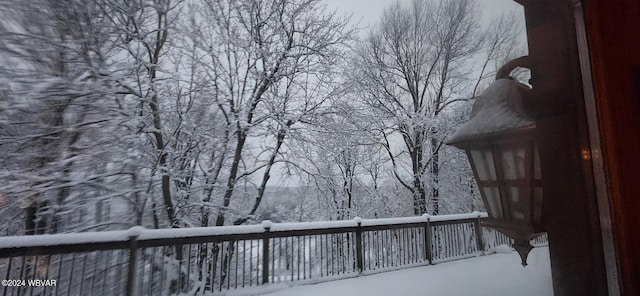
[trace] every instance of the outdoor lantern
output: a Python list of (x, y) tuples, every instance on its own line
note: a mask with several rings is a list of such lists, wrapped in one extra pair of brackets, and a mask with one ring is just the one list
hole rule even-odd
[(488, 215), (487, 219), (483, 222), (485, 226), (493, 228), (515, 240), (513, 246), (521, 257), (523, 265), (526, 265), (526, 258), (532, 247), (529, 241), (543, 234), (540, 228), (543, 193), (539, 156), (536, 141), (536, 123), (524, 112), (523, 99), (532, 89), (508, 76), (511, 69), (507, 71), (503, 68), (496, 77), (495, 81), (480, 95), (475, 98), (470, 118), (462, 127), (449, 138), (448, 144), (466, 151)]

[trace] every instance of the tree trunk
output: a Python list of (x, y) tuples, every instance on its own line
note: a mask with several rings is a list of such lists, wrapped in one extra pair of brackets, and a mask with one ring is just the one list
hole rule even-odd
[(439, 164), (439, 145), (437, 139), (431, 138), (432, 154), (430, 171), (432, 180), (431, 196), (432, 204), (432, 215), (437, 215), (440, 213), (439, 204), (439, 173), (440, 169)]
[(238, 136), (236, 144), (234, 156), (230, 170), (229, 176), (227, 180), (227, 185), (223, 199), (223, 205), (218, 211), (215, 226), (223, 226), (225, 221), (225, 210), (229, 207), (231, 199), (234, 189), (239, 167), (242, 156), (242, 152), (244, 145), (246, 141), (246, 136), (243, 130), (238, 131)]

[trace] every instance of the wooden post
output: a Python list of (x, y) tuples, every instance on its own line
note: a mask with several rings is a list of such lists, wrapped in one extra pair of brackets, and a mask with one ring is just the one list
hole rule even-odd
[(431, 245), (432, 245), (432, 241), (431, 237), (432, 235), (431, 228), (430, 217), (427, 213), (422, 216), (426, 218), (426, 222), (424, 228), (424, 233), (425, 239), (424, 237), (425, 251), (425, 258), (429, 263), (430, 265), (433, 264), (433, 255)]
[(357, 227), (355, 232), (356, 238), (356, 258), (357, 266), (359, 273), (362, 273), (364, 264), (363, 263), (364, 259), (363, 252), (362, 231), (361, 225), (363, 220), (359, 217), (354, 218), (357, 224)]
[(264, 231), (262, 239), (262, 254), (263, 252), (262, 261), (262, 284), (269, 284), (269, 263), (270, 259), (269, 255), (270, 245), (270, 235), (271, 221), (266, 220), (262, 222), (262, 226), (264, 227)]
[(139, 236), (144, 228), (139, 226), (136, 226), (129, 229), (129, 255), (128, 270), (125, 295), (130, 296), (134, 296), (136, 276), (138, 242), (137, 241), (138, 236)]
[(481, 220), (480, 213), (477, 213), (477, 217), (475, 221), (474, 220), (474, 225), (476, 236), (477, 247), (479, 251), (480, 251), (482, 255), (485, 255), (485, 248), (483, 234), (481, 223)]
[[(578, 48), (575, 11), (577, 0), (538, 0), (533, 1), (522, 1), (525, 13), (529, 52), (532, 66), (531, 72), (532, 96), (529, 106), (525, 106), (535, 118), (544, 196), (542, 203), (542, 221), (549, 238), (549, 251), (555, 296), (575, 295), (607, 295), (608, 287), (597, 200), (593, 175), (590, 141)], [(628, 109), (628, 106), (616, 105), (616, 111)], [(606, 41), (606, 47), (617, 47), (616, 43)], [(616, 65), (612, 73), (623, 70)], [(608, 36), (616, 32), (607, 29)], [(603, 64), (608, 62), (603, 59), (596, 59)], [(621, 35), (625, 39), (634, 39), (630, 36)], [(619, 88), (609, 85), (605, 88)]]

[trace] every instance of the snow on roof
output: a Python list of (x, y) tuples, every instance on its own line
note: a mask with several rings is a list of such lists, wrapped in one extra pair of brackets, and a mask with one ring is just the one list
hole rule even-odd
[(449, 138), (448, 143), (455, 143), (479, 137), (485, 137), (501, 133), (510, 130), (531, 128), (535, 127), (535, 121), (528, 117), (525, 113), (522, 104), (522, 99), (521, 92), (524, 85), (512, 79), (505, 78), (498, 79), (489, 86), (481, 95), (477, 96), (472, 108), (470, 119)]

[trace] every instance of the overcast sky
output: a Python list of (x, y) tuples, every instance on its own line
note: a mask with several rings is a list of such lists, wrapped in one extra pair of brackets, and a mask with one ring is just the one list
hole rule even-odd
[[(361, 20), (360, 25), (362, 27), (366, 27), (375, 24), (381, 16), (385, 8), (397, 0), (325, 0), (328, 4), (329, 8), (333, 9), (333, 8), (337, 9), (339, 13), (353, 14), (354, 21)], [(515, 9), (522, 9), (520, 5), (513, 0), (478, 0), (478, 4), (482, 8), (483, 20), (488, 19), (503, 12)], [(400, 2), (409, 3), (414, 0), (399, 0)]]

